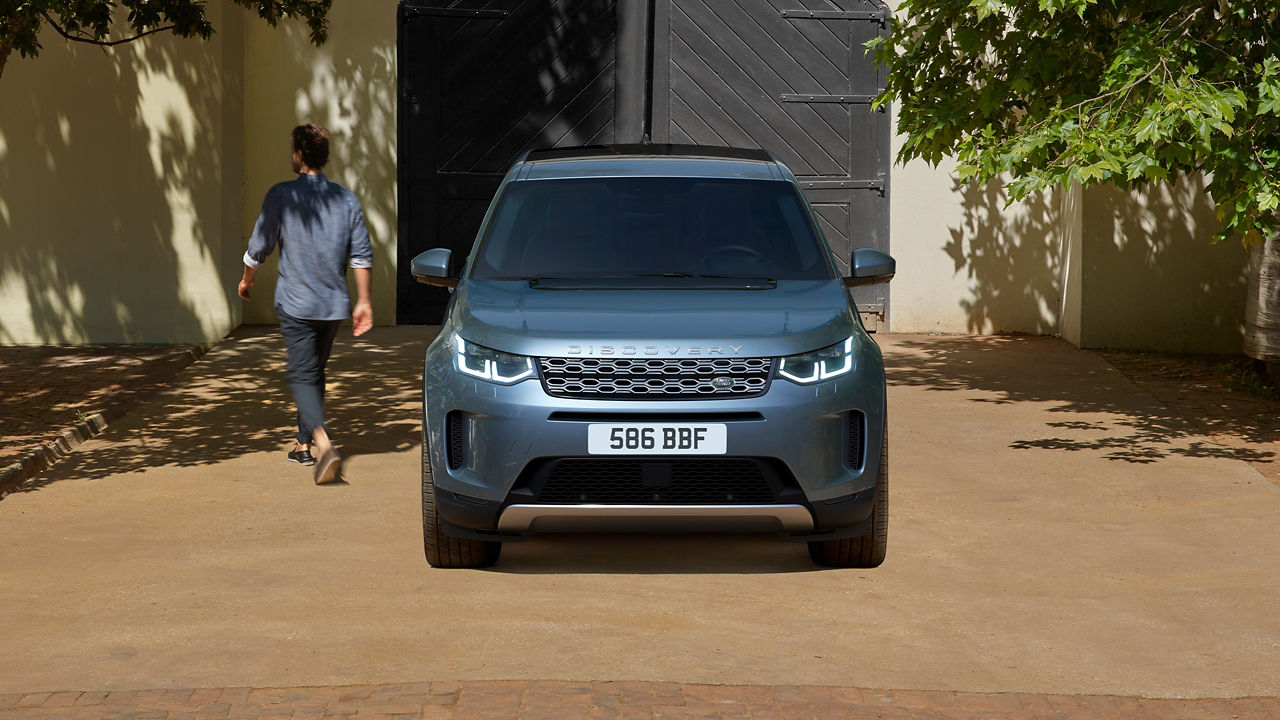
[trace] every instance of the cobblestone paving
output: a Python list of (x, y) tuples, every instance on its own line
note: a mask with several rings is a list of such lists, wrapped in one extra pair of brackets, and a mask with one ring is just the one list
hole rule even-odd
[(467, 720), (674, 719), (831, 720), (889, 718), (904, 720), (1015, 719), (1058, 720), (1093, 719), (1116, 720), (1248, 720), (1280, 717), (1280, 698), (1174, 700), (1127, 697), (868, 690), (837, 687), (716, 686), (639, 682), (476, 681), (313, 688), (251, 688), (158, 690), (131, 692), (64, 692), (0, 695), (0, 718), (18, 720), (174, 720), (292, 718), (412, 719)]

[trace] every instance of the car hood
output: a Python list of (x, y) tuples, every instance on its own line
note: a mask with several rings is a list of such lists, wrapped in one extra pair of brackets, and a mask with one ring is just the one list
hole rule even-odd
[(511, 353), (547, 357), (605, 357), (628, 356), (675, 357), (736, 356), (745, 357), (776, 357), (822, 348), (846, 339), (857, 328), (842, 281), (781, 281), (772, 289), (534, 289), (525, 281), (466, 281), (459, 287), (449, 319), (450, 328), (471, 342)]

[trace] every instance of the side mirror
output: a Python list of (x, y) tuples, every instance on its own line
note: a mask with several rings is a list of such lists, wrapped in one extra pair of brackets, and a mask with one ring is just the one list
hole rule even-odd
[(896, 272), (896, 261), (889, 255), (879, 250), (868, 248), (859, 248), (854, 251), (852, 262), (851, 276), (844, 278), (845, 286), (850, 288), (855, 287), (887, 283), (892, 280)]
[(412, 275), (418, 282), (429, 285), (452, 288), (457, 288), (459, 281), (457, 277), (449, 277), (449, 268), (452, 254), (450, 249), (442, 248), (435, 248), (421, 253), (412, 259), (410, 270)]

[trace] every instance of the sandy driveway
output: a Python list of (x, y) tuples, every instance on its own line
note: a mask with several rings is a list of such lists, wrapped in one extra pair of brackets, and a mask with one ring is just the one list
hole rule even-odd
[(891, 512), (889, 559), (879, 570), (817, 570), (802, 546), (767, 537), (563, 537), (508, 546), (499, 565), (487, 571), (433, 571), (422, 559), (419, 510), (418, 382), (425, 332), (402, 326), (339, 342), (332, 372), (333, 424), (347, 450), (350, 485), (317, 489), (306, 471), (283, 461), (291, 406), (279, 378), (283, 355), (276, 337), (243, 330), (186, 370), (179, 388), (157, 397), (0, 504), (0, 608), (0, 692), (93, 688), (288, 686), (482, 679), (635, 680), (1200, 697), (1280, 694), (1280, 489), (1227, 449), (1203, 439), (1096, 356), (1055, 339), (880, 336), (890, 368)]

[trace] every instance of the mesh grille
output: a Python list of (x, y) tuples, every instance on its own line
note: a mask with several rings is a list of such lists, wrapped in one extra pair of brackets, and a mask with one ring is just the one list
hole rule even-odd
[(632, 358), (542, 358), (540, 362), (544, 388), (548, 394), (556, 397), (634, 399), (677, 397), (734, 398), (759, 396), (767, 391), (773, 362), (770, 358), (688, 358), (682, 359)]
[(740, 458), (681, 460), (662, 462), (621, 459), (568, 459), (556, 461), (536, 498), (539, 503), (560, 504), (765, 504), (774, 502), (774, 494), (759, 460)]
[(862, 464), (863, 426), (863, 417), (862, 413), (854, 411), (849, 413), (848, 422), (848, 434), (846, 444), (846, 459), (849, 466), (855, 469), (860, 468)]
[(464, 438), (465, 420), (461, 412), (454, 410), (446, 414), (447, 448), (447, 461), (450, 469), (457, 470), (463, 466), (464, 454)]

